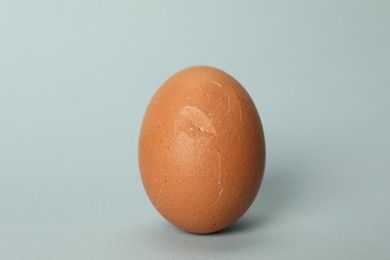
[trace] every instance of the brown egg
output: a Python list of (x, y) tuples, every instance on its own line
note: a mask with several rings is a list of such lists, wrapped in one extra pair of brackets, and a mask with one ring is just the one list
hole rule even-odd
[(186, 68), (172, 76), (160, 87), (153, 97), (145, 113), (139, 140), (139, 162), (142, 180), (146, 191), (152, 203), (162, 216), (175, 225), (187, 231), (195, 233), (211, 233), (222, 229), (232, 224), (246, 212), (256, 197), (262, 180), (265, 163), (265, 144), (262, 126), (256, 107), (245, 89), (232, 77), (219, 69), (203, 66)]

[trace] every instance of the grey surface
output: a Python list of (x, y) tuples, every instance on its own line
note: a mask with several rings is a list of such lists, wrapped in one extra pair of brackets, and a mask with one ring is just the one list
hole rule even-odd
[[(389, 259), (390, 255), (390, 170), (390, 104), (390, 2), (386, 1), (110, 1), (11, 1), (1, 0), (0, 8), (0, 259), (214, 259)], [(198, 64), (216, 66), (230, 73), (245, 86), (257, 105), (262, 118), (266, 136), (268, 157), (265, 177), (259, 196), (247, 214), (233, 227), (216, 235), (201, 236), (184, 233), (170, 225), (157, 214), (144, 193), (139, 174), (137, 158), (137, 143), (143, 113), (153, 93), (162, 82), (179, 69)]]

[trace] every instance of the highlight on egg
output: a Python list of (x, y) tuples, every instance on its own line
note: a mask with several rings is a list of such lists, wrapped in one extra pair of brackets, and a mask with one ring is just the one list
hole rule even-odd
[(262, 181), (265, 164), (265, 143), (262, 125), (256, 106), (243, 86), (230, 75), (216, 68), (205, 66), (195, 66), (180, 71), (165, 81), (152, 98), (145, 113), (139, 139), (139, 165), (143, 184), (146, 192), (152, 203), (159, 213), (171, 223), (188, 232), (203, 234), (215, 232), (224, 229), (239, 219), (249, 208), (257, 195)]

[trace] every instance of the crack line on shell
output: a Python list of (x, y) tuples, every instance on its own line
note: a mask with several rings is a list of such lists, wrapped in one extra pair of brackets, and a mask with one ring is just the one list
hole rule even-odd
[(219, 168), (218, 177), (218, 184), (221, 184), (221, 159), (220, 152), (209, 145), (207, 146), (211, 149), (217, 154), (218, 158), (218, 170)]
[(227, 109), (226, 115), (228, 115), (228, 114), (230, 110), (230, 97), (228, 94), (227, 98), (228, 96)]
[(212, 205), (213, 206), (218, 202), (223, 191), (224, 190), (221, 184), (221, 157), (220, 152), (209, 145), (207, 146), (216, 153), (218, 157), (218, 185), (221, 186), (221, 189), (218, 195), (218, 197), (214, 202)]
[(220, 87), (220, 88), (224, 87), (222, 85), (214, 81), (210, 80), (209, 82), (210, 82)]

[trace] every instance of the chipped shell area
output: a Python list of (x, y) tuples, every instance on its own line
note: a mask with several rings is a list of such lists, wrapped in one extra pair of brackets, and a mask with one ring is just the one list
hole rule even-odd
[(261, 183), (265, 161), (265, 148), (262, 126), (255, 106), (247, 93), (235, 79), (220, 70), (208, 67), (193, 67), (175, 74), (163, 84), (152, 99), (145, 114), (139, 142), (139, 159), (142, 180), (146, 191), (156, 209), (168, 220), (182, 229), (196, 233), (208, 233), (217, 231), (230, 225), (245, 213), (255, 198)]

